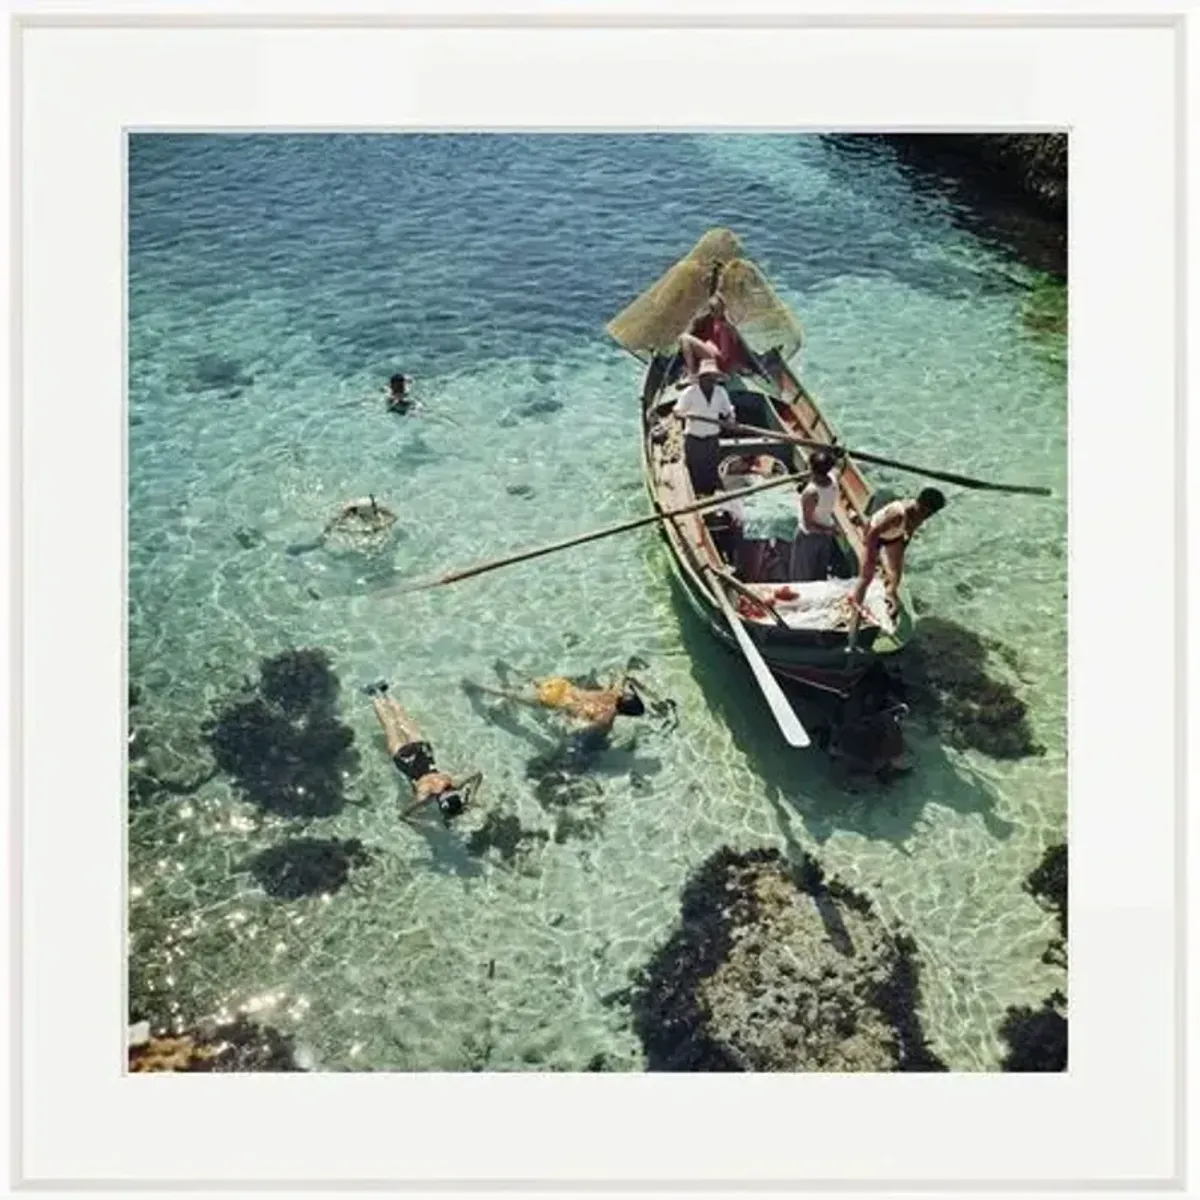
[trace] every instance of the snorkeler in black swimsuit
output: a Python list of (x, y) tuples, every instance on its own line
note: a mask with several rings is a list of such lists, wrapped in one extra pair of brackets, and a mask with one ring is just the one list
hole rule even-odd
[(369, 686), (366, 690), (371, 697), (375, 712), (386, 735), (388, 752), (398, 769), (413, 784), (414, 800), (402, 814), (406, 819), (427, 804), (435, 802), (446, 824), (463, 812), (482, 780), (482, 773), (477, 773), (459, 782), (437, 768), (431, 744), (424, 739), (411, 717), (389, 693), (387, 683), (382, 681)]

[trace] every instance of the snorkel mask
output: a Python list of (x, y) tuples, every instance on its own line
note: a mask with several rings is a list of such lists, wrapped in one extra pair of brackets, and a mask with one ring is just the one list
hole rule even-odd
[(435, 799), (444, 822), (448, 826), (451, 820), (461, 814), (465, 807), (465, 800), (460, 790), (456, 786), (440, 792)]
[(617, 712), (622, 715), (630, 717), (639, 717), (645, 714), (645, 705), (639, 693), (631, 683), (626, 683), (617, 704)]

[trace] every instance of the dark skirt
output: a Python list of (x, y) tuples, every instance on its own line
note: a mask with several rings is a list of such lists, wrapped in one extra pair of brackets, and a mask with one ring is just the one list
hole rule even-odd
[(851, 577), (853, 572), (836, 536), (820, 533), (807, 533), (799, 532), (793, 544), (791, 556), (790, 579), (796, 582), (822, 581), (829, 577), (845, 579)]
[(691, 479), (694, 492), (698, 495), (710, 494), (721, 490), (721, 482), (718, 469), (721, 454), (718, 436), (699, 437), (686, 435), (684, 441), (685, 460)]

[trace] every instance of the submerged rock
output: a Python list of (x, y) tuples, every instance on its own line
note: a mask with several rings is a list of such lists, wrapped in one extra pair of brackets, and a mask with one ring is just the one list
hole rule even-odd
[(358, 766), (353, 730), (338, 721), (335, 705), (340, 684), (323, 649), (289, 650), (261, 662), (259, 691), (234, 697), (205, 729), (218, 767), (228, 773), (254, 803), (267, 810), (291, 816), (327, 816), (339, 812), (344, 804), (344, 777)]
[(229, 390), (238, 391), (254, 383), (254, 376), (245, 370), (241, 363), (234, 360), (215, 355), (204, 355), (194, 361), (192, 367), (194, 388), (201, 391), (210, 390)]
[(1053, 1071), (1065, 1071), (1068, 1060), (1068, 1027), (1066, 1013), (1066, 998), (1061, 991), (1055, 991), (1037, 1011), (1027, 1006), (1018, 1007), (1010, 1006), (1000, 1030), (1001, 1037), (1009, 1044), (1009, 1051), (1001, 1064), (1003, 1070), (1012, 1072)]
[(1068, 884), (1068, 855), (1066, 843), (1059, 843), (1048, 848), (1039, 866), (1031, 872), (1026, 881), (1027, 890), (1047, 903), (1058, 914), (1060, 937), (1052, 941), (1043, 956), (1043, 962), (1066, 967), (1066, 942), (1068, 930), (1067, 904)]
[(905, 697), (915, 710), (929, 715), (935, 727), (958, 748), (972, 747), (996, 758), (1009, 759), (1044, 753), (1044, 748), (1034, 740), (1027, 719), (1027, 708), (1009, 683), (992, 678), (985, 668), (992, 652), (1011, 666), (1015, 661), (1012, 651), (998, 642), (984, 639), (971, 630), (943, 618), (929, 617), (920, 620), (913, 638), (897, 658), (900, 681)]
[(250, 549), (262, 544), (265, 538), (262, 532), (255, 528), (247, 526), (239, 526), (234, 532), (233, 536), (240, 546), (245, 549)]
[(740, 853), (724, 847), (691, 877), (682, 896), (682, 925), (639, 974), (627, 997), (651, 1070), (735, 1070), (877, 1071), (946, 1069), (927, 1046), (917, 1014), (918, 985), (913, 943), (890, 935), (867, 899), (837, 882), (827, 883), (818, 864), (808, 858), (795, 865), (774, 849)]
[(289, 900), (316, 894), (332, 894), (345, 885), (353, 868), (369, 861), (369, 855), (359, 840), (301, 838), (288, 841), (261, 852), (249, 864), (250, 871), (268, 894), (278, 899)]
[(128, 1053), (128, 1064), (130, 1072), (259, 1072), (298, 1071), (302, 1069), (296, 1061), (292, 1039), (267, 1026), (258, 1026), (240, 1017), (236, 1022), (206, 1030), (196, 1030), (174, 1035), (131, 1038)]

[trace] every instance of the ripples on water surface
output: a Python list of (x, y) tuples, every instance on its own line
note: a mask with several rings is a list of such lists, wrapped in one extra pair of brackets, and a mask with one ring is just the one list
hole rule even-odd
[[(924, 1015), (933, 1046), (954, 1069), (994, 1069), (1002, 1051), (995, 1032), (1007, 1004), (1038, 1003), (1062, 977), (1039, 959), (1055, 923), (1020, 886), (1065, 825), (1066, 378), (1064, 338), (1027, 329), (1021, 308), (1041, 277), (956, 207), (953, 190), (904, 167), (874, 139), (722, 136), (137, 136), (132, 141), (130, 187), (130, 678), (142, 697), (133, 715), (156, 772), (198, 779), (212, 763), (201, 728), (264, 658), (291, 647), (324, 646), (341, 681), (336, 718), (352, 728), (360, 763), (347, 771), (341, 811), (304, 821), (258, 808), (222, 772), (189, 794), (130, 801), (132, 1007), (182, 1021), (243, 1008), (293, 1034), (323, 1069), (525, 1068), (641, 1067), (640, 1051), (621, 1011), (601, 1003), (670, 931), (684, 877), (719, 845), (802, 844), (916, 937), (924, 967)], [(917, 770), (889, 791), (848, 796), (818, 758), (784, 752), (743, 668), (713, 644), (673, 597), (665, 555), (652, 532), (631, 534), (438, 591), (402, 596), (385, 588), (399, 577), (462, 564), (642, 513), (636, 395), (640, 370), (605, 337), (602, 324), (714, 224), (733, 227), (807, 325), (802, 373), (849, 444), (978, 476), (1050, 484), (1051, 502), (960, 491), (914, 547), (908, 580), (928, 610), (1016, 647), (1040, 757), (1004, 762), (952, 750), (914, 729)], [(636, 654), (681, 709), (674, 734), (626, 725), (564, 827), (550, 783), (527, 777), (541, 745), (536, 720), (514, 731), (487, 722), (458, 687), (463, 677), (487, 681), (495, 658), (541, 674), (619, 667)], [(513, 859), (469, 853), (465, 830), (415, 829), (397, 819), (408, 790), (387, 758), (362, 682), (387, 675), (449, 766), (485, 771), (484, 805), (539, 831)], [(251, 860), (297, 838), (361, 840), (368, 855), (328, 897), (273, 898)], [(379, 561), (324, 551), (289, 557), (288, 545), (311, 539), (342, 500), (370, 492), (393, 505), (402, 534)], [(379, 383), (395, 369), (414, 374), (433, 408), (455, 420), (398, 419), (381, 411)], [(875, 482), (912, 487), (912, 479), (873, 472)]]

